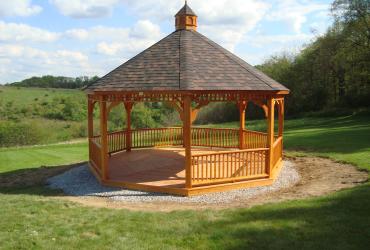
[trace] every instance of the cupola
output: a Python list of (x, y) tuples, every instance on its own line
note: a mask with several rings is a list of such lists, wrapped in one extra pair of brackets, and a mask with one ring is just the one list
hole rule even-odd
[(185, 4), (175, 16), (175, 22), (176, 30), (196, 30), (197, 26), (197, 16), (192, 9), (188, 6), (187, 1), (185, 1)]

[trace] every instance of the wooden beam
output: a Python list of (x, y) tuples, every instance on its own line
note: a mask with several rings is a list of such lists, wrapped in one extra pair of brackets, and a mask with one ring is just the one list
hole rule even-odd
[(88, 138), (92, 138), (93, 136), (93, 113), (95, 101), (94, 101), (90, 99), (88, 99)]
[(176, 109), (179, 114), (181, 121), (183, 121), (183, 103), (179, 102), (167, 102), (169, 105)]
[[(196, 107), (191, 109), (191, 120), (192, 124), (194, 122), (201, 107), (205, 106), (209, 104), (209, 101), (199, 101)], [(175, 108), (178, 111), (181, 121), (183, 121), (183, 106), (184, 106), (183, 102), (168, 102), (168, 104)]]
[(192, 124), (195, 120), (197, 116), (200, 109), (204, 106), (208, 105), (209, 103), (209, 101), (199, 101), (196, 107), (194, 108), (192, 108), (191, 113), (191, 122)]
[(266, 157), (266, 163), (267, 175), (268, 173), (271, 178), (271, 170), (273, 162), (273, 154), (274, 134), (274, 107), (275, 101), (273, 98), (269, 98), (271, 99), (268, 99), (268, 116), (267, 123), (268, 121), (267, 141), (267, 145), (269, 149), (268, 157)]
[(280, 100), (278, 103), (279, 107), (279, 120), (278, 135), (279, 137), (283, 135), (284, 125), (284, 100)]
[(131, 151), (132, 145), (132, 139), (131, 122), (131, 114), (132, 108), (134, 103), (132, 102), (124, 102), (124, 104), (126, 112), (126, 122), (127, 120), (126, 127), (126, 132), (127, 130), (126, 137), (126, 151), (129, 152)]
[(108, 180), (108, 153), (107, 132), (107, 113), (106, 102), (103, 97), (101, 97), (100, 104), (100, 125), (101, 145), (101, 164), (102, 176), (102, 180)]
[(187, 95), (187, 96), (184, 97), (183, 120), (183, 138), (185, 150), (185, 187), (187, 188), (191, 188), (192, 186), (192, 178), (191, 157), (191, 97)]
[(263, 109), (266, 119), (268, 116), (268, 106), (261, 101), (259, 100), (253, 100), (252, 102), (258, 106), (259, 106)]
[(245, 110), (247, 106), (247, 102), (245, 101), (243, 101), (238, 103), (239, 111), (239, 118), (240, 116), (239, 123), (239, 148), (242, 149), (244, 148), (245, 144), (244, 132), (245, 128)]
[(109, 116), (110, 111), (115, 107), (121, 103), (122, 102), (117, 101), (115, 102), (111, 102), (108, 107), (107, 109), (107, 113)]

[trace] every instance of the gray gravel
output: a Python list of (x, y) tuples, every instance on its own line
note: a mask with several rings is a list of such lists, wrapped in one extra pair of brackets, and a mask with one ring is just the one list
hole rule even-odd
[(55, 189), (60, 189), (64, 191), (64, 193), (75, 196), (88, 197), (103, 197), (111, 199), (113, 201), (136, 202), (161, 202), (159, 201), (186, 203), (203, 203), (214, 204), (229, 203), (236, 199), (247, 199), (260, 194), (274, 191), (292, 186), (298, 182), (300, 178), (298, 173), (294, 167), (293, 163), (289, 161), (284, 161), (282, 169), (274, 184), (270, 186), (262, 187), (248, 188), (224, 192), (214, 193), (191, 197), (181, 197), (172, 195), (138, 191), (119, 188), (107, 187), (101, 186), (94, 176), (90, 171), (86, 165), (75, 168), (57, 176), (47, 179), (48, 187)]

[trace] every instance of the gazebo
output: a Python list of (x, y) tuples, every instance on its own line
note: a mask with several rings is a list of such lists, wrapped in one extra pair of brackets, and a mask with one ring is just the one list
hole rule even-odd
[[(116, 186), (138, 190), (167, 193), (186, 196), (249, 187), (269, 185), (273, 183), (282, 165), (284, 102), (284, 96), (290, 93), (288, 89), (201, 34), (197, 32), (197, 16), (186, 3), (184, 7), (175, 15), (177, 30), (85, 88), (88, 100), (89, 167), (103, 185)], [(182, 121), (182, 127), (131, 129), (131, 110), (137, 102), (165, 102), (170, 104), (177, 110)], [(240, 115), (240, 125), (238, 129), (194, 127), (192, 125), (200, 108), (212, 102), (232, 102), (237, 105)], [(265, 114), (268, 126), (266, 133), (247, 130), (245, 126), (245, 113), (248, 102), (252, 102), (262, 108)], [(121, 131), (107, 132), (107, 121), (110, 110), (119, 104), (123, 104), (126, 112), (126, 128)], [(93, 135), (93, 112), (95, 104), (99, 106), (100, 114), (100, 134)], [(276, 132), (274, 128), (275, 115), (278, 121)]]

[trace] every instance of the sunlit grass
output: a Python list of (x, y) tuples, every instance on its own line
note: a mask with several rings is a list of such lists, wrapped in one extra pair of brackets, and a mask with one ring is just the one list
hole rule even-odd
[[(370, 231), (370, 184), (366, 183), (358, 187), (328, 195), (324, 197), (259, 206), (249, 209), (233, 209), (217, 211), (177, 211), (169, 213), (157, 212), (136, 212), (132, 211), (85, 207), (70, 202), (47, 198), (55, 193), (41, 186), (9, 189), (0, 189), (0, 214), (2, 215), (0, 225), (0, 249), (367, 249), (369, 245)], [(351, 116), (326, 119), (322, 118), (306, 118), (286, 121), (285, 139), (284, 143), (287, 153), (291, 155), (320, 155), (352, 163), (362, 168), (370, 169), (368, 162), (370, 158), (370, 117), (359, 117)], [(79, 144), (0, 149), (0, 172), (7, 175), (19, 169), (44, 165), (55, 165), (87, 159), (87, 143)], [(249, 121), (246, 126), (252, 130), (263, 126), (264, 121)], [(237, 127), (237, 122), (212, 126)]]

